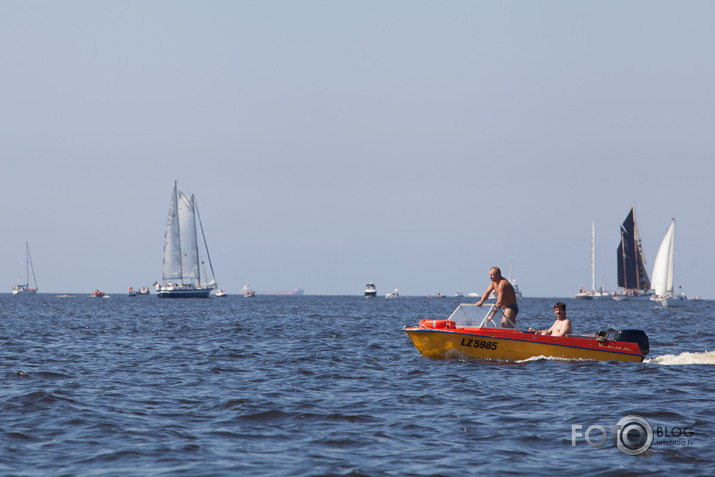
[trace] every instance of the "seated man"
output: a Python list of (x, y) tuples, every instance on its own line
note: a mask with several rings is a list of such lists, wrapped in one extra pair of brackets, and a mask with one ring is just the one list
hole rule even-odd
[(564, 336), (572, 333), (572, 326), (570, 321), (566, 316), (566, 306), (563, 302), (559, 302), (554, 305), (554, 311), (557, 318), (553, 325), (549, 329), (538, 331), (532, 328), (528, 328), (530, 332), (534, 332), (538, 334), (554, 336), (555, 337)]

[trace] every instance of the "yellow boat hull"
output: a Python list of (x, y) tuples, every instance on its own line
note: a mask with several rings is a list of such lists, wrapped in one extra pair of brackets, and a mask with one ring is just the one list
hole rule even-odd
[(644, 356), (637, 345), (633, 343), (609, 340), (599, 341), (593, 338), (573, 337), (554, 337), (521, 332), (478, 328), (445, 330), (441, 329), (411, 328), (404, 329), (419, 352), (424, 356), (435, 359), (451, 359), (468, 357), (474, 359), (518, 361), (540, 356), (561, 358), (605, 361), (609, 360), (643, 362)]

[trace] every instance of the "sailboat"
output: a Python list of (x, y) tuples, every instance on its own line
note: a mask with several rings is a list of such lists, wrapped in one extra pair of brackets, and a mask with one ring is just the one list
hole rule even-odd
[(592, 223), (591, 251), (591, 270), (592, 286), (590, 290), (584, 290), (583, 287), (580, 287), (579, 293), (576, 294), (575, 299), (581, 299), (589, 300), (594, 297), (595, 281), (595, 271), (594, 262), (595, 258), (594, 251), (595, 227), (595, 223)]
[(673, 291), (674, 277), (674, 245), (675, 219), (673, 219), (658, 250), (654, 264), (652, 275), (652, 288), (654, 292), (655, 301), (659, 301), (664, 307), (681, 307), (687, 305), (687, 299), (682, 293), (679, 295), (674, 295)]
[(575, 296), (576, 299), (580, 299), (589, 300), (595, 298), (599, 298), (610, 294), (604, 291), (602, 286), (599, 290), (595, 290), (595, 223), (592, 223), (591, 252), (591, 275), (592, 283), (591, 289), (587, 290), (580, 286), (579, 292)]
[[(166, 226), (164, 243), (162, 277), (163, 284), (154, 283), (159, 298), (207, 298), (212, 290), (217, 286), (195, 197), (186, 193), (179, 191), (175, 180), (170, 204)], [(211, 280), (207, 282), (208, 278), (203, 257), (204, 250), (211, 276)], [(200, 255), (199, 238), (199, 231), (203, 244)]]
[[(19, 283), (14, 285), (12, 291), (13, 295), (23, 294), (36, 294), (38, 290), (34, 269), (31, 259), (29, 248), (29, 243), (26, 242), (26, 268), (25, 283), (23, 284)], [(31, 270), (34, 284), (34, 288), (29, 285), (29, 274)], [(22, 281), (22, 276), (19, 276), (17, 280)]]
[(646, 265), (636, 220), (634, 204), (620, 228), (621, 239), (617, 251), (617, 262), (618, 284), (619, 290), (613, 294), (613, 300), (620, 301), (625, 299), (644, 298), (649, 298), (650, 281), (646, 269)]

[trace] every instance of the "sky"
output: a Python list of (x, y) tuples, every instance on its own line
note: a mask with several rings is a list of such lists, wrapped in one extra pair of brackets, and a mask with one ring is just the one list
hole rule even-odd
[(671, 218), (676, 218), (676, 283), (686, 294), (715, 300), (713, 237), (715, 233), (715, 63), (713, 59), (715, 3), (708, 1), (397, 1), (0, 1), (0, 196), (1, 200), (0, 282), (8, 293), (25, 267), (25, 242), (29, 242), (40, 293), (118, 293), (160, 281), (165, 225), (173, 183), (196, 196), (219, 288), (238, 293), (246, 281), (259, 293), (303, 288), (306, 294), (359, 295), (373, 281), (382, 295), (398, 287), (402, 295), (483, 292), (489, 284), (488, 269), (496, 265), (516, 279), (526, 297), (569, 297), (591, 284), (591, 225), (595, 224), (595, 286), (616, 289), (616, 256), (620, 225), (634, 203), (649, 272)]

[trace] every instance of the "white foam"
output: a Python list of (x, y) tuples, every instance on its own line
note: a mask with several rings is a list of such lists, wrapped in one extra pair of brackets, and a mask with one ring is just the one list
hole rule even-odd
[(707, 351), (709, 352), (694, 353), (686, 352), (676, 355), (667, 355), (659, 356), (649, 359), (644, 360), (645, 363), (665, 365), (677, 365), (700, 364), (715, 364), (715, 351)]

